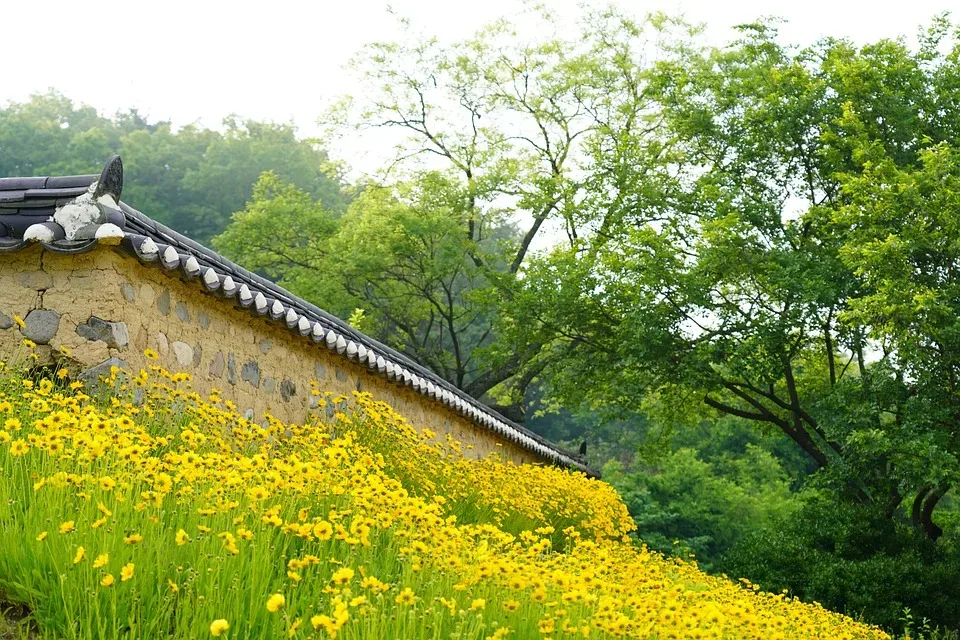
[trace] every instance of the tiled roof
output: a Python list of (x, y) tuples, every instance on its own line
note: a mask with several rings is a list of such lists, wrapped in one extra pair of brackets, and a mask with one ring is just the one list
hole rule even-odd
[(410, 358), (353, 329), (343, 321), (121, 202), (122, 163), (114, 156), (100, 175), (57, 177), (0, 178), (0, 252), (16, 251), (39, 241), (46, 250), (62, 253), (82, 253), (100, 244), (116, 244), (143, 264), (195, 280), (207, 293), (230, 301), (267, 321), (281, 323), (304, 340), (317, 343), (381, 375), (455, 411), (472, 422), (552, 462), (597, 476), (581, 459), (499, 414)]
[(21, 238), (26, 229), (34, 223), (46, 221), (53, 216), (57, 208), (63, 206), (84, 193), (99, 176), (93, 175), (84, 176), (54, 177), (0, 178), (0, 239), (13, 238)]

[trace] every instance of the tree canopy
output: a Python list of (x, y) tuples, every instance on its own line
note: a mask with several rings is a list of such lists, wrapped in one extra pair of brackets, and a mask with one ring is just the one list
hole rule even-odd
[[(398, 151), (379, 174), (362, 185), (330, 247), (295, 244), (311, 256), (300, 265), (278, 262), (270, 254), (253, 259), (257, 269), (271, 264), (277, 277), (294, 282), (291, 273), (305, 264), (335, 273), (347, 296), (323, 300), (327, 305), (364, 308), (375, 331), (474, 396), (486, 398), (515, 420), (525, 420), (525, 398), (530, 386), (550, 362), (562, 362), (569, 345), (555, 339), (555, 327), (545, 332), (514, 314), (532, 254), (562, 238), (573, 244), (582, 236), (602, 235), (617, 222), (620, 206), (643, 206), (657, 190), (657, 178), (626, 170), (649, 155), (665, 162), (666, 150), (659, 134), (650, 83), (654, 60), (637, 43), (658, 42), (664, 54), (691, 28), (661, 16), (638, 22), (608, 11), (589, 14), (583, 37), (522, 39), (509, 21), (494, 22), (463, 42), (447, 44), (411, 32), (403, 43), (372, 43), (357, 56), (352, 67), (365, 84), (361, 99), (344, 99), (329, 115), (340, 130), (399, 134)], [(241, 237), (256, 235), (244, 229), (251, 219), (242, 213), (219, 245), (234, 256), (246, 251)], [(310, 223), (286, 218), (305, 237)], [(556, 32), (552, 17), (542, 16), (545, 33)], [(606, 195), (616, 190), (623, 194), (610, 202)]]
[[(930, 517), (941, 495), (956, 482), (955, 422), (937, 406), (950, 388), (952, 357), (929, 363), (954, 320), (938, 295), (948, 296), (949, 249), (928, 244), (950, 234), (944, 214), (951, 202), (951, 160), (960, 114), (952, 106), (959, 51), (946, 22), (936, 21), (917, 51), (890, 40), (857, 49), (845, 41), (827, 40), (798, 51), (780, 44), (769, 24), (746, 25), (733, 45), (661, 63), (650, 74), (673, 158), (659, 165), (669, 184), (654, 207), (621, 207), (617, 226), (540, 255), (531, 267), (517, 312), (549, 329), (572, 347), (562, 365), (550, 369), (551, 386), (568, 402), (582, 401), (619, 410), (656, 401), (667, 405), (699, 400), (710, 409), (780, 430), (858, 500), (876, 502), (892, 515), (903, 504), (931, 538), (941, 533)], [(943, 333), (936, 333), (926, 314), (935, 308)], [(925, 322), (926, 333), (918, 335), (911, 322)], [(917, 297), (934, 286), (938, 299)], [(923, 213), (905, 215), (923, 199)], [(650, 174), (649, 161), (632, 169)], [(921, 245), (905, 248), (910, 233)], [(895, 309), (898, 299), (914, 316)]]

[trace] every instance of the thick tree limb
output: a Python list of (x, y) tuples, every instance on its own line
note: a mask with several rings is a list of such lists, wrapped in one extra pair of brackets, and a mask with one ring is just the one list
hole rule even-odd
[(818, 422), (806, 411), (784, 400), (771, 391), (766, 391), (746, 382), (730, 382), (723, 383), (725, 387), (732, 390), (732, 387), (741, 387), (749, 390), (772, 402), (781, 408), (788, 411), (797, 411), (799, 415), (810, 427), (829, 446), (838, 454), (842, 454), (842, 450), (838, 443), (827, 438), (826, 434), (820, 427)]
[(924, 500), (933, 487), (925, 486), (919, 490), (913, 502), (911, 510), (911, 523), (915, 526), (919, 526), (921, 518), (921, 511)]
[(729, 390), (756, 409), (756, 413), (737, 409), (706, 396), (704, 400), (708, 405), (721, 411), (747, 419), (768, 422), (776, 425), (787, 435), (822, 468), (828, 465), (829, 460), (816, 444), (801, 424), (799, 430), (794, 428), (790, 423), (772, 412), (759, 401), (740, 389), (733, 387)]
[(767, 416), (761, 413), (755, 413), (743, 410), (724, 404), (719, 401), (712, 398), (707, 394), (703, 399), (707, 405), (721, 412), (743, 418), (748, 420), (772, 422)]
[(947, 492), (950, 487), (939, 487), (929, 492), (920, 511), (920, 525), (929, 539), (936, 541), (943, 533), (942, 528), (932, 521), (932, 515), (938, 503)]

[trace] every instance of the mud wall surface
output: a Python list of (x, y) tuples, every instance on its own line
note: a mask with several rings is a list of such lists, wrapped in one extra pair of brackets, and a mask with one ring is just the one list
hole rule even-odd
[[(190, 372), (195, 390), (204, 395), (214, 388), (244, 411), (260, 418), (266, 411), (284, 421), (303, 422), (316, 401), (309, 384), (315, 380), (318, 389), (348, 396), (355, 390), (370, 392), (376, 399), (386, 401), (416, 427), (451, 435), (463, 444), (464, 455), (480, 458), (494, 452), (517, 464), (541, 462), (534, 454), (463, 418), (442, 405), (370, 372), (362, 366), (275, 323), (234, 306), (232, 302), (204, 293), (195, 284), (142, 265), (136, 260), (104, 246), (80, 255), (60, 255), (35, 246), (13, 253), (0, 254), (0, 360), (22, 351), (23, 337), (35, 341), (41, 361), (65, 360), (75, 374), (117, 360), (134, 372), (156, 363), (171, 371)], [(157, 362), (149, 362), (143, 352), (149, 348), (160, 354)], [(13, 322), (14, 314), (25, 320), (26, 328)]]

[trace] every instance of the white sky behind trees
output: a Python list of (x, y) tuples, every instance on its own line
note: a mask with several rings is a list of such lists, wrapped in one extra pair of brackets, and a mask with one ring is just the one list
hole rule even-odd
[[(470, 36), (481, 24), (525, 10), (523, 0), (273, 0), (262, 2), (99, 0), (92, 3), (69, 0), (0, 0), (0, 19), (3, 29), (3, 68), (0, 72), (0, 104), (28, 99), (31, 94), (53, 88), (108, 115), (132, 107), (151, 120), (171, 120), (176, 126), (194, 122), (214, 128), (231, 112), (252, 119), (295, 122), (303, 136), (318, 133), (317, 120), (332, 99), (355, 90), (344, 64), (365, 42), (400, 38), (399, 17), (409, 18), (416, 30), (450, 41)], [(659, 0), (620, 0), (613, 3), (638, 16), (657, 9), (707, 25), (707, 40), (718, 44), (732, 37), (731, 27), (770, 14), (787, 19), (780, 29), (784, 41), (806, 45), (825, 35), (849, 38), (860, 43), (904, 35), (913, 40), (919, 26), (956, 4), (956, 0), (914, 0), (898, 3), (834, 0), (688, 0), (682, 3)], [(345, 147), (338, 143), (330, 152), (354, 167), (373, 171), (391, 152), (391, 148)], [(546, 4), (561, 16), (574, 16), (578, 10), (578, 0), (549, 0)]]

